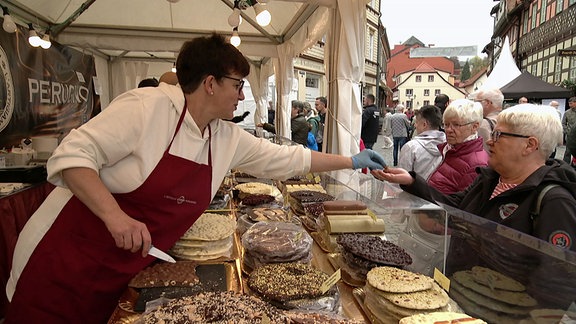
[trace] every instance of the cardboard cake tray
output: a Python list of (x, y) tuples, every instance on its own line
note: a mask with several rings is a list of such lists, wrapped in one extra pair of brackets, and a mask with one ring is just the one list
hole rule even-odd
[(334, 270), (341, 269), (341, 273), (342, 279), (343, 282), (352, 287), (363, 287), (365, 284), (365, 282), (361, 282), (353, 278), (344, 270), (340, 268), (340, 262), (344, 262), (340, 259), (342, 258), (340, 254), (338, 253), (328, 253), (327, 255), (327, 259), (334, 269)]
[(354, 288), (353, 291), (353, 296), (360, 307), (366, 316), (372, 324), (385, 324), (374, 316), (370, 311), (365, 305), (364, 303), (365, 295), (363, 288)]
[[(197, 274), (207, 290), (225, 290), (243, 293), (243, 285), (238, 262), (225, 262), (223, 263), (199, 263), (197, 268), (202, 268)], [(145, 289), (140, 289), (128, 288), (119, 300), (118, 305), (108, 321), (108, 324), (126, 324), (133, 323), (140, 318), (140, 313), (136, 312), (134, 308), (137, 304), (141, 293), (147, 293)], [(180, 293), (172, 287), (166, 287), (165, 290), (172, 294), (176, 294)], [(153, 289), (149, 288), (150, 295), (157, 294), (159, 289)], [(182, 290), (183, 297), (193, 290)], [(221, 278), (223, 274), (226, 278)]]

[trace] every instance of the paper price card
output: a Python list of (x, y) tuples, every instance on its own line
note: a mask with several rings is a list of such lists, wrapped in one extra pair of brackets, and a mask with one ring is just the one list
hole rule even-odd
[(341, 279), (341, 271), (342, 270), (338, 269), (322, 284), (321, 289), (322, 294), (326, 293), (329, 289)]
[(449, 292), (450, 284), (450, 280), (440, 271), (436, 268), (434, 270), (434, 279), (442, 288), (448, 292)]

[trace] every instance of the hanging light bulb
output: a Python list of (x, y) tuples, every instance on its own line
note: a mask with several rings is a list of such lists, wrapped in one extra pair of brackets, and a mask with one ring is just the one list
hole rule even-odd
[(17, 27), (11, 16), (9, 14), (8, 8), (2, 6), (3, 12), (3, 22), (2, 26), (5, 31), (9, 33), (13, 33), (17, 31)]
[(38, 47), (41, 45), (42, 41), (42, 40), (34, 29), (31, 23), (29, 25), (29, 36), (28, 40), (30, 45), (34, 47)]
[(42, 38), (41, 41), (40, 47), (41, 47), (44, 49), (48, 49), (51, 47), (51, 43), (49, 35), (49, 31), (46, 31), (46, 32)]
[(231, 27), (235, 27), (239, 26), (241, 22), (240, 9), (236, 7), (235, 7), (233, 11), (229, 17), (228, 18), (228, 22)]
[(233, 30), (232, 37), (230, 38), (230, 42), (233, 46), (237, 47), (241, 44), (241, 40), (238, 33), (238, 27), (234, 27)]
[(256, 14), (256, 20), (260, 26), (264, 27), (271, 23), (271, 16), (270, 12), (266, 9), (265, 9), (264, 5), (259, 3), (255, 3), (253, 6)]
[(176, 64), (174, 61), (173, 66), (171, 70), (171, 72), (172, 72), (176, 73), (177, 69), (176, 71)]

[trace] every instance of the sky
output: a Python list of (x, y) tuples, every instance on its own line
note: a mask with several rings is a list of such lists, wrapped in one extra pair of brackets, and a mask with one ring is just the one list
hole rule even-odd
[(413, 36), (426, 45), (432, 44), (436, 47), (471, 46), (476, 45), (478, 49), (478, 55), (482, 57), (487, 56), (481, 53), (484, 46), (490, 42), (493, 29), (493, 17), (489, 15), (492, 7), (499, 3), (492, 0), (381, 0), (381, 20), (387, 32), (389, 44), (391, 49), (397, 44), (401, 43)]

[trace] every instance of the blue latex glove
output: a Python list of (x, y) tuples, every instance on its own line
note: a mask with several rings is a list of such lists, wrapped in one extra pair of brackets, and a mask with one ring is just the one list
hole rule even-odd
[(374, 151), (369, 149), (366, 149), (357, 154), (352, 157), (353, 169), (369, 168), (370, 170), (379, 169), (384, 169), (386, 166), (385, 160), (381, 155)]

